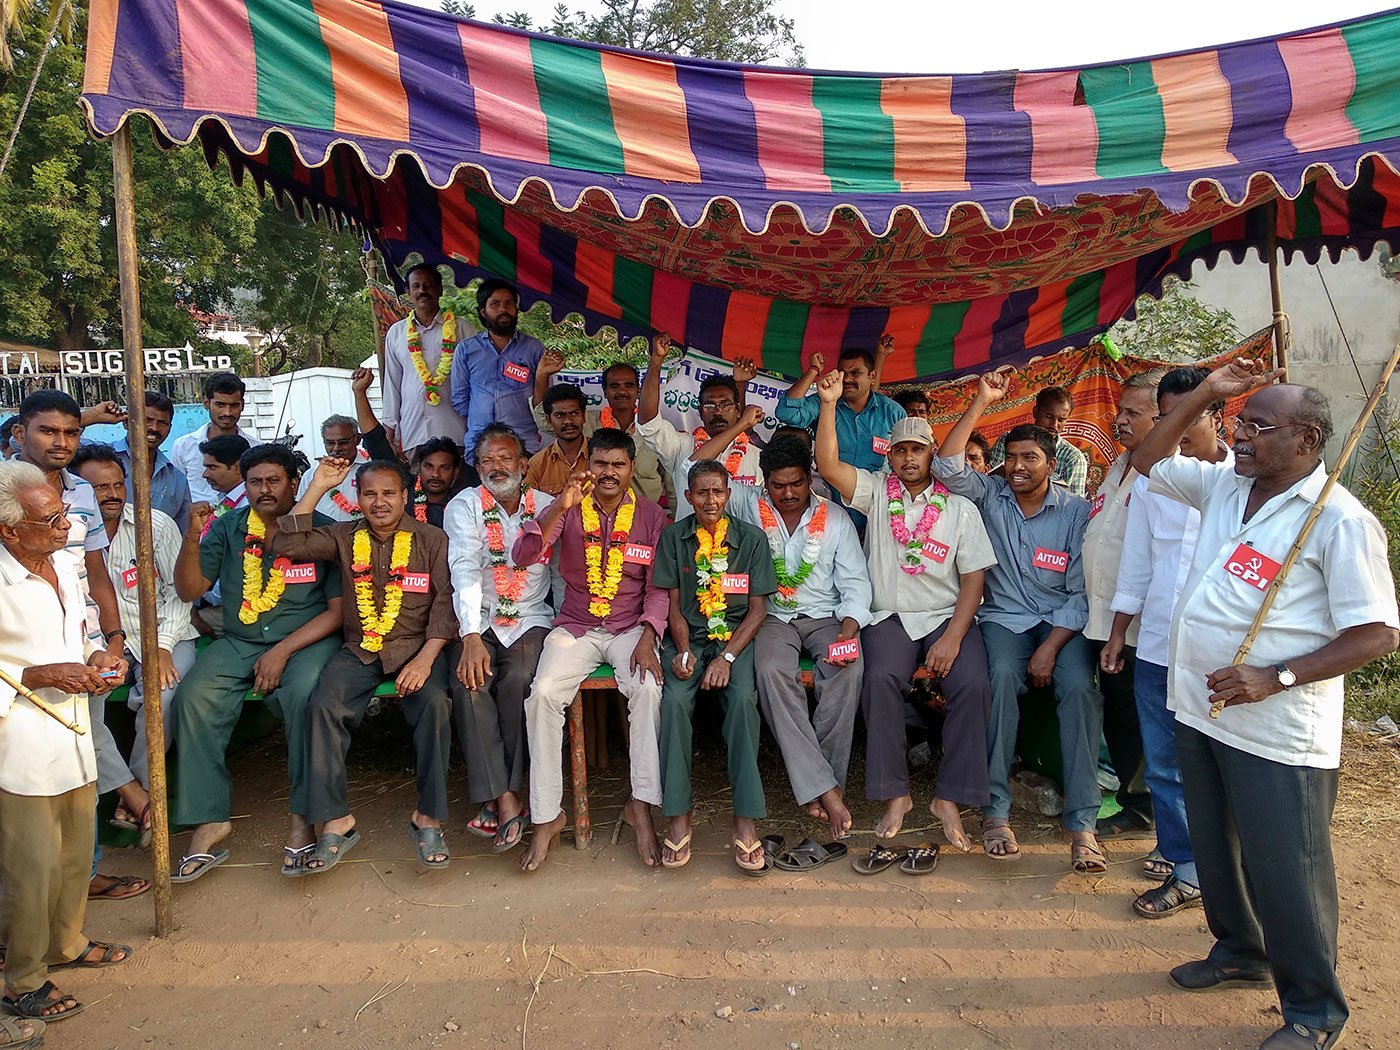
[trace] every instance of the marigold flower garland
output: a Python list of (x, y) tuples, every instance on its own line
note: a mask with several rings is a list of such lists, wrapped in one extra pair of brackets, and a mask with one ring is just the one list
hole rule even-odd
[(820, 554), (827, 518), (827, 504), (821, 500), (807, 525), (807, 536), (801, 552), (799, 565), (795, 572), (787, 573), (784, 544), (779, 531), (776, 513), (766, 500), (759, 499), (758, 507), (761, 526), (767, 537), (778, 582), (778, 595), (773, 599), (775, 606), (785, 610), (791, 610), (797, 607), (796, 591), (809, 577)]
[(611, 613), (612, 601), (616, 598), (622, 578), (625, 548), (631, 531), (636, 507), (635, 497), (629, 492), (619, 508), (609, 542), (606, 571), (603, 566), (603, 544), (601, 520), (596, 504), (591, 494), (584, 497), (580, 507), (584, 532), (584, 551), (587, 582), (590, 596), (589, 607), (590, 614), (600, 619), (606, 619)]
[[(483, 486), (480, 490), (487, 544), (497, 601), (493, 622), (499, 626), (512, 627), (519, 623), (518, 602), (523, 592), (527, 571), (514, 569), (509, 566), (505, 546), (501, 507), (491, 492)], [(535, 519), (536, 507), (533, 492), (522, 486), (522, 523)]]
[[(423, 523), (427, 522), (427, 506), (426, 495), (421, 486), (421, 481), (415, 481), (415, 485), (412, 504), (415, 519)], [(364, 515), (359, 504), (351, 503), (338, 489), (331, 492), (331, 499), (335, 506), (352, 518), (359, 518)]]
[(436, 371), (431, 372), (427, 369), (423, 356), (421, 334), (418, 329), (415, 315), (411, 312), (407, 319), (407, 342), (410, 359), (424, 387), (426, 402), (434, 407), (441, 403), (441, 388), (448, 381), (455, 352), (457, 327), (455, 317), (450, 311), (443, 314), (442, 337), (442, 354)]
[(383, 607), (376, 610), (370, 547), (370, 537), (367, 529), (359, 529), (354, 534), (352, 548), (355, 598), (363, 635), (361, 647), (369, 652), (381, 652), (386, 637), (392, 630), (400, 614), (404, 594), (403, 583), (412, 547), (412, 532), (398, 530), (393, 540), (389, 573), (385, 584)]
[(931, 482), (932, 491), (921, 517), (912, 534), (907, 526), (901, 484), (896, 476), (890, 475), (886, 482), (887, 502), (891, 533), (896, 541), (902, 548), (900, 569), (908, 574), (915, 576), (922, 574), (927, 570), (923, 557), (923, 545), (946, 508), (949, 491), (943, 484), (935, 479)]
[[(749, 435), (744, 431), (732, 444), (730, 452), (726, 458), (725, 467), (731, 477), (736, 477), (746, 451), (750, 443)], [(703, 426), (695, 429), (693, 433), (697, 450), (710, 440), (710, 436)]]
[(248, 516), (247, 530), (242, 558), (243, 568), (243, 596), (238, 615), (240, 622), (249, 625), (255, 623), (260, 615), (275, 609), (285, 590), (285, 571), (291, 563), (285, 558), (276, 558), (269, 570), (265, 587), (262, 576), (266, 522), (253, 510)]
[(727, 623), (727, 600), (723, 588), (723, 579), (728, 567), (728, 549), (726, 544), (728, 517), (720, 519), (712, 531), (697, 525), (696, 533), (698, 546), (695, 563), (698, 586), (696, 593), (700, 610), (707, 620), (707, 638), (717, 641), (727, 641), (732, 633)]
[[(605, 428), (620, 429), (624, 429), (618, 423), (615, 415), (610, 405), (605, 403), (600, 411), (599, 419), (601, 427)], [(635, 414), (631, 430), (635, 430), (636, 424)]]

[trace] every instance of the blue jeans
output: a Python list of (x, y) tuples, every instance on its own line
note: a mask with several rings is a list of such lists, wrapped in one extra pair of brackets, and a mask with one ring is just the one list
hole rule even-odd
[[(1061, 822), (1066, 832), (1095, 831), (1101, 800), (1096, 771), (1103, 716), (1102, 697), (1096, 685), (1092, 646), (1081, 634), (1074, 635), (1058, 653), (1052, 676), (1063, 762), (1065, 803)], [(1022, 634), (984, 620), (980, 624), (988, 660), (993, 705), (988, 730), (988, 749), (991, 804), (984, 808), (984, 818), (1008, 819), (1011, 811), (1010, 769), (1015, 751), (1019, 718), (1019, 699), (1027, 690), (1026, 670), (1032, 655), (1053, 630), (1044, 620)]]
[(1134, 690), (1146, 763), (1146, 778), (1151, 794), (1159, 848), (1164, 858), (1175, 865), (1174, 875), (1180, 881), (1194, 887), (1199, 887), (1196, 865), (1190, 842), (1180, 768), (1177, 757), (1174, 714), (1167, 709), (1167, 668), (1139, 658), (1135, 665)]

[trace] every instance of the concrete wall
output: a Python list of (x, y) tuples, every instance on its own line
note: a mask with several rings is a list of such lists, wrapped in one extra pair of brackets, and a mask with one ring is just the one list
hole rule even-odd
[[(1328, 449), (1329, 459), (1336, 454), (1384, 364), (1400, 338), (1400, 283), (1384, 277), (1374, 256), (1364, 262), (1353, 253), (1345, 253), (1336, 265), (1324, 259), (1314, 266), (1299, 259), (1283, 268), (1281, 283), (1284, 307), (1292, 322), (1293, 346), (1289, 361), (1291, 379), (1322, 389), (1331, 398), (1337, 435)], [(1268, 326), (1272, 318), (1267, 265), (1252, 256), (1238, 266), (1224, 258), (1212, 272), (1197, 264), (1188, 294), (1214, 307), (1230, 310), (1243, 334)], [(1344, 330), (1360, 372), (1359, 378), (1340, 331)], [(1392, 381), (1392, 389), (1400, 390), (1400, 381)], [(1328, 290), (1337, 316), (1328, 301)]]

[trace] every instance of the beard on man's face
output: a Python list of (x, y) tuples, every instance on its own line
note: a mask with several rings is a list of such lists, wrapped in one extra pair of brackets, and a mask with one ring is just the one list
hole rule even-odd
[(509, 474), (495, 474), (489, 473), (482, 476), (482, 485), (498, 499), (509, 497), (519, 493), (523, 480), (523, 474), (519, 472), (514, 472)]

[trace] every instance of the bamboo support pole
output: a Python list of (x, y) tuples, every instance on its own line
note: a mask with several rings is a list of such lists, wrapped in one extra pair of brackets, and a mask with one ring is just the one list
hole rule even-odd
[(70, 722), (63, 714), (39, 697), (30, 689), (4, 671), (0, 669), (0, 680), (16, 691), (17, 694), (54, 720), (79, 736), (86, 735), (86, 729), (74, 722)]
[(136, 527), (136, 549), (142, 673), (151, 813), (156, 937), (167, 937), (173, 930), (164, 724), (162, 714), (156, 599), (156, 572), (152, 537), (150, 452), (146, 443), (145, 376), (142, 337), (131, 134), (129, 123), (124, 123), (112, 139), (116, 238), (127, 386), (128, 438)]
[[(1303, 522), (1298, 534), (1265, 593), (1260, 606), (1232, 662), (1233, 667), (1244, 663), (1289, 572), (1298, 559), (1309, 534), (1320, 516), (1331, 493), (1363, 435), (1371, 416), (1385, 392), (1388, 383), (1400, 362), (1400, 344), (1397, 344), (1350, 433), (1316, 501)], [(1217, 719), (1226, 706), (1218, 700), (1212, 704), (1209, 715)]]
[(1272, 315), (1273, 338), (1275, 354), (1275, 366), (1283, 370), (1283, 382), (1290, 382), (1288, 359), (1291, 348), (1291, 325), (1289, 317), (1283, 308), (1279, 254), (1277, 242), (1277, 201), (1270, 201), (1268, 215), (1267, 259), (1268, 263)]

